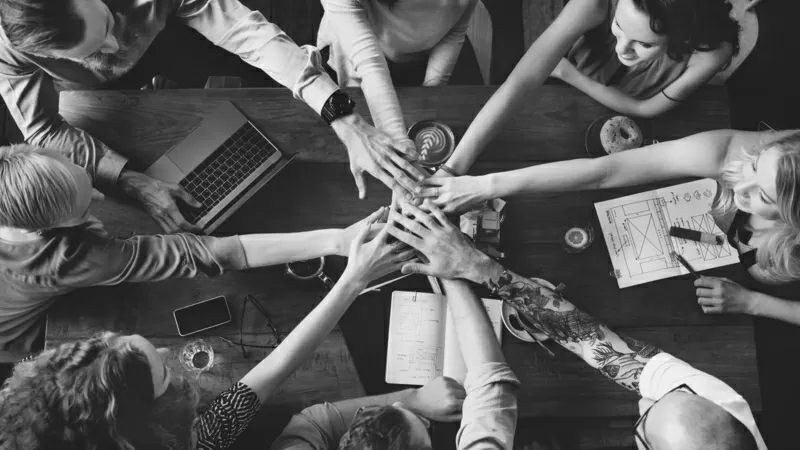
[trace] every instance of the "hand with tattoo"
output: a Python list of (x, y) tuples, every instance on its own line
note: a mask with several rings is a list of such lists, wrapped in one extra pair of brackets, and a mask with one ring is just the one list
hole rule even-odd
[[(459, 229), (450, 223), (440, 209), (426, 201), (424, 205), (430, 208), (430, 214), (414, 206), (407, 211), (413, 214), (414, 220), (393, 212), (389, 218), (388, 232), (399, 240), (413, 247), (427, 259), (427, 263), (410, 263), (403, 267), (403, 273), (416, 273), (445, 278), (464, 278), (486, 286), (556, 342), (581, 357), (590, 365), (625, 388), (638, 391), (640, 377), (646, 363), (661, 350), (618, 334), (547, 287), (510, 271), (475, 248)], [(402, 225), (406, 230), (397, 229), (396, 224)]]

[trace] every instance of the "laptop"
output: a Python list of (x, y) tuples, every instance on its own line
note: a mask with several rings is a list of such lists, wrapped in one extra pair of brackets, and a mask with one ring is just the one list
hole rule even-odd
[(180, 208), (186, 220), (200, 227), (204, 233), (211, 233), (291, 161), (294, 155), (287, 157), (265, 136), (230, 102), (226, 102), (210, 114), (181, 141), (150, 166), (145, 172), (150, 177), (164, 181), (179, 184), (204, 206), (196, 209), (180, 204)]

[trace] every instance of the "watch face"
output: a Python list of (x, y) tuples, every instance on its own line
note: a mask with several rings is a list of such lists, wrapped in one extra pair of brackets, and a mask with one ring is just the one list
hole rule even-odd
[(329, 99), (324, 106), (322, 112), (322, 116), (329, 124), (339, 118), (351, 114), (353, 111), (356, 103), (345, 93), (341, 91), (336, 91)]

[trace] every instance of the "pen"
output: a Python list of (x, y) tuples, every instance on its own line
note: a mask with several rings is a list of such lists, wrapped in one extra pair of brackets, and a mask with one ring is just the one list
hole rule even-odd
[(716, 234), (693, 230), (672, 226), (669, 231), (669, 235), (675, 237), (694, 241), (712, 245), (723, 245), (725, 241), (724, 237)]
[(681, 265), (682, 265), (693, 275), (698, 279), (702, 278), (682, 256), (677, 254), (676, 252), (672, 251), (671, 253), (673, 257), (677, 259)]

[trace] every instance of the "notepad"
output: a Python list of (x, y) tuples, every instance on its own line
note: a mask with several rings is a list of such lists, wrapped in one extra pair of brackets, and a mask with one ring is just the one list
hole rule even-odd
[[(463, 384), (467, 371), (458, 342), (455, 324), (449, 311), (446, 296), (428, 293), (401, 291), (394, 291), (392, 297), (390, 317), (385, 380), (389, 384), (423, 385), (432, 379), (443, 375), (454, 379)], [(502, 330), (502, 300), (482, 299), (497, 339), (501, 342)]]

